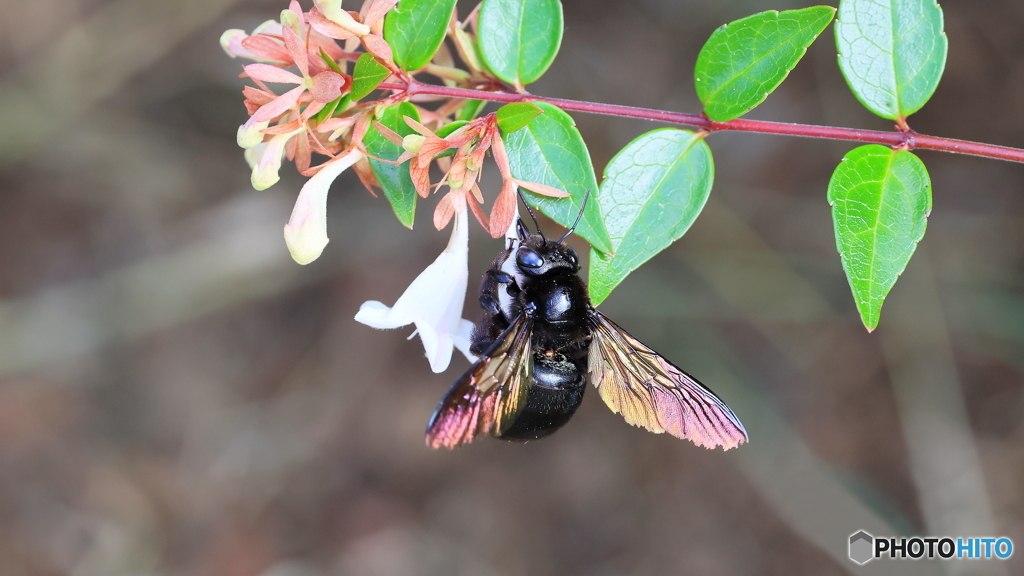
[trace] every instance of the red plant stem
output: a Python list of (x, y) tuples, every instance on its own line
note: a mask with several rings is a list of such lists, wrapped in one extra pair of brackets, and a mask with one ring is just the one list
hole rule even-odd
[(551, 103), (565, 110), (628, 117), (686, 125), (710, 132), (730, 130), (873, 143), (908, 149), (929, 149), (1024, 163), (1024, 150), (1016, 148), (918, 134), (912, 131), (895, 131), (891, 132), (776, 122), (739, 119), (723, 122), (714, 121), (701, 114), (688, 114), (651, 109), (564, 99), (540, 97), (528, 94), (494, 92), (434, 85), (411, 81), (408, 85), (400, 83), (387, 83), (379, 85), (381, 89), (403, 91), (410, 95), (426, 95), (505, 102), (522, 102), (539, 101)]

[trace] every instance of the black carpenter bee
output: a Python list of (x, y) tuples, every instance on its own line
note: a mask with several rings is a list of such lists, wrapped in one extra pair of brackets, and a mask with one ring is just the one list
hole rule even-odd
[(628, 423), (656, 433), (666, 432), (708, 448), (732, 448), (749, 440), (743, 426), (730, 408), (709, 389), (627, 333), (591, 305), (574, 249), (564, 243), (572, 228), (557, 242), (529, 232), (521, 220), (517, 220), (517, 238), (509, 238), (507, 247), (497, 255), (482, 281), (479, 302), (485, 313), (473, 329), (471, 351), (480, 357), (452, 386), (439, 404), (426, 429), (428, 446), (454, 448), (485, 434), (507, 440), (526, 441), (545, 437), (565, 425), (580, 404), (589, 379), (611, 410), (622, 415)]

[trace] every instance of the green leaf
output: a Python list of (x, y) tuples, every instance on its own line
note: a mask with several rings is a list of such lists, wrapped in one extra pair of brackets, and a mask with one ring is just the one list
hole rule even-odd
[(487, 71), (486, 65), (483, 62), (480, 54), (479, 45), (475, 37), (459, 26), (454, 26), (452, 40), (460, 56), (471, 71)]
[(840, 68), (856, 98), (872, 112), (882, 117), (899, 121), (920, 109), (934, 93), (944, 69), (948, 43), (943, 28), (943, 13), (935, 0), (841, 0), (835, 29)]
[(499, 127), (504, 133), (509, 133), (517, 131), (523, 128), (543, 111), (536, 105), (528, 102), (520, 102), (507, 104), (498, 109), (496, 113), (496, 120)]
[[(369, 158), (370, 165), (401, 224), (412, 229), (415, 212), (417, 193), (410, 177), (408, 163), (397, 165)], [(401, 117), (408, 116), (419, 122), (419, 115), (412, 103), (404, 102), (385, 108), (380, 114), (378, 121), (403, 137), (415, 133)], [(404, 150), (400, 145), (393, 144), (377, 131), (375, 127), (371, 127), (364, 138), (364, 144), (371, 155), (388, 160), (396, 160)]]
[(588, 189), (591, 195), (582, 219), (575, 232), (603, 253), (611, 252), (611, 240), (605, 227), (596, 198), (599, 194), (595, 175), (588, 150), (572, 118), (556, 106), (546, 103), (536, 103), (544, 112), (522, 129), (503, 136), (513, 176), (520, 180), (545, 184), (569, 192), (572, 198), (552, 198), (524, 190), (526, 201), (566, 228), (575, 222)]
[(478, 31), (480, 54), (488, 68), (499, 78), (521, 89), (525, 84), (535, 81), (549, 68), (559, 48), (563, 31), (562, 4), (557, 0), (483, 0), (479, 14)]
[(460, 120), (456, 120), (438, 128), (435, 132), (436, 135), (441, 138), (445, 138), (460, 128), (468, 124), (468, 121)]
[(885, 297), (905, 268), (925, 232), (927, 218), (932, 208), (930, 179), (924, 164), (913, 153), (872, 144), (858, 147), (847, 154), (834, 172), (828, 187), (828, 200), (831, 205), (838, 251), (864, 325), (870, 331), (877, 327), (881, 307)]
[(350, 96), (353, 101), (357, 101), (367, 96), (390, 74), (389, 70), (368, 53), (364, 53), (358, 58), (354, 67), (352, 86), (350, 92)]
[(605, 299), (617, 285), (635, 269), (678, 239), (686, 232), (703, 208), (710, 192), (714, 176), (714, 165), (710, 149), (700, 135), (683, 129), (663, 128), (641, 135), (621, 150), (607, 165), (598, 200), (612, 244), (613, 255), (592, 250), (588, 282), (591, 300), (595, 306)]
[(462, 121), (469, 121), (474, 119), (478, 116), (488, 102), (481, 100), (467, 100), (463, 106), (460, 109), (456, 119)]
[(332, 70), (340, 74), (344, 74), (344, 72), (334, 59), (330, 57), (324, 49), (320, 47), (319, 54), (322, 61)]
[(727, 121), (740, 117), (758, 105), (779, 86), (803, 56), (808, 48), (832, 20), (836, 9), (826, 6), (818, 6), (798, 10), (762, 12), (722, 26), (713, 33), (700, 52), (695, 69), (695, 88), (708, 117), (716, 121)]
[(384, 26), (384, 37), (391, 47), (395, 63), (405, 71), (415, 71), (429, 63), (444, 39), (457, 0), (402, 0), (386, 16)]
[(320, 124), (331, 117), (337, 111), (344, 111), (351, 99), (349, 94), (343, 94), (333, 101), (325, 105), (326, 106), (313, 116), (313, 119), (316, 124)]

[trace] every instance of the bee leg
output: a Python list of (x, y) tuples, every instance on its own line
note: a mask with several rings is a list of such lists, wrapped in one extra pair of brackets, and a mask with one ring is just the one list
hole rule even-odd
[[(510, 325), (499, 311), (493, 311), (488, 310), (475, 324), (471, 336), (471, 341), (470, 352), (478, 356), (482, 355), (504, 331)], [(481, 296), (481, 305), (485, 307), (484, 302), (484, 296)], [(498, 308), (496, 299), (493, 300), (496, 309)]]
[(489, 313), (494, 314), (498, 313), (499, 309), (499, 304), (496, 298), (490, 294), (484, 293), (479, 298), (479, 303), (482, 309)]
[(509, 325), (508, 321), (502, 312), (498, 292), (502, 285), (508, 286), (515, 285), (513, 277), (509, 274), (497, 268), (491, 268), (484, 276), (478, 301), (485, 313), (476, 323), (471, 335), (471, 342), (470, 351), (478, 356), (485, 352)]
[(491, 269), (487, 271), (487, 275), (492, 279), (497, 282), (503, 284), (509, 284), (513, 282), (513, 278), (507, 273), (499, 269)]

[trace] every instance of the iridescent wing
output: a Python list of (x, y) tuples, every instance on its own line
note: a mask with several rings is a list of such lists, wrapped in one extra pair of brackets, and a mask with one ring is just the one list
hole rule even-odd
[(502, 434), (515, 420), (526, 403), (527, 392), (532, 382), (532, 340), (533, 318), (522, 313), (500, 336), (490, 348), (455, 382), (441, 401), (427, 426), (426, 443), (433, 448), (453, 448), (472, 441), (475, 437), (484, 434), (495, 436)]
[(710, 390), (675, 366), (601, 314), (595, 311), (593, 318), (594, 327), (589, 352), (588, 374), (602, 398), (613, 412), (621, 414), (629, 424), (641, 427), (655, 433), (665, 432), (707, 448), (721, 446), (726, 450), (748, 441), (745, 429), (730, 408)]

